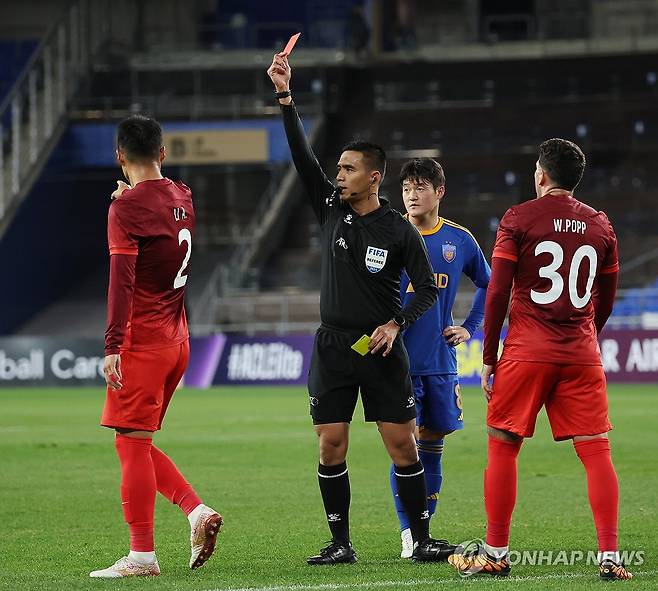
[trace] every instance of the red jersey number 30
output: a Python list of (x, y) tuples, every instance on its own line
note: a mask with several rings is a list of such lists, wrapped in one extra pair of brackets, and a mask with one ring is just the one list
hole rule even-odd
[[(569, 271), (567, 281), (568, 294), (572, 304), (577, 310), (586, 306), (592, 297), (592, 289), (597, 267), (597, 254), (595, 248), (589, 245), (582, 245), (575, 252), (569, 264)], [(564, 251), (561, 245), (553, 241), (541, 241), (535, 248), (535, 256), (546, 253), (550, 254), (554, 258), (548, 265), (539, 268), (539, 276), (550, 281), (551, 285), (548, 291), (540, 292), (532, 289), (530, 295), (533, 302), (542, 305), (550, 304), (559, 299), (565, 288), (564, 277), (557, 272), (564, 261)], [(577, 288), (577, 282), (580, 272), (580, 268), (586, 258), (589, 264), (589, 272), (586, 283), (584, 293), (580, 295)]]

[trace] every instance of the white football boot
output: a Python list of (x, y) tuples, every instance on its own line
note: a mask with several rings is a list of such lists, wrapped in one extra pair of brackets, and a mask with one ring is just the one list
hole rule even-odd
[(412, 557), (414, 547), (413, 540), (410, 528), (408, 528), (401, 531), (401, 552), (400, 557), (407, 559)]
[(202, 566), (210, 557), (214, 551), (217, 537), (223, 524), (223, 519), (221, 515), (211, 508), (204, 505), (199, 505), (190, 516), (191, 526), (191, 534), (190, 538), (191, 548), (190, 569), (196, 569)]
[(161, 573), (157, 560), (149, 564), (143, 564), (135, 561), (126, 556), (118, 560), (111, 566), (105, 569), (90, 572), (90, 577), (95, 578), (120, 578), (138, 576), (157, 576)]

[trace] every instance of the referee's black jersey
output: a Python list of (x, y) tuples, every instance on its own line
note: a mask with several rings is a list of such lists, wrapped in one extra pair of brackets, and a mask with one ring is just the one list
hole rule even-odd
[[(334, 204), (330, 205), (334, 187), (322, 170), (307, 140), (295, 105), (281, 105), (286, 133), (294, 164), (304, 185), (321, 228), (322, 253), (320, 310), (322, 324), (342, 330), (370, 333), (378, 326), (385, 324), (400, 313), (410, 325), (435, 303), (439, 296), (424, 241), (419, 232), (380, 196), (381, 208), (361, 217), (348, 205), (336, 198)], [(400, 279), (403, 269), (407, 273), (416, 293), (405, 308), (401, 310)]]

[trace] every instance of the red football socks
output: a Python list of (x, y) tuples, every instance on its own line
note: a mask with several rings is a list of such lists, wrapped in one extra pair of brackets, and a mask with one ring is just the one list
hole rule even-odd
[(592, 439), (574, 442), (574, 446), (577, 454), (584, 466), (586, 471), (588, 487), (588, 494), (597, 532), (599, 551), (604, 552), (617, 550), (618, 504), (618, 479), (611, 458), (609, 439), (605, 438)]
[(156, 447), (152, 445), (151, 453), (157, 484), (157, 490), (171, 502), (179, 506), (186, 516), (202, 502), (193, 488), (186, 480), (169, 457)]
[(121, 467), (121, 498), (125, 519), (129, 526), (130, 532), (130, 547), (132, 551), (141, 552), (154, 552), (154, 538), (153, 531), (156, 484), (155, 472), (151, 455), (152, 439), (135, 438), (117, 434), (115, 444)]
[(488, 457), (487, 466), (484, 473), (484, 483), (485, 505), (487, 517), (486, 543), (490, 546), (497, 547), (507, 547), (509, 543), (509, 535), (511, 519), (516, 500), (517, 488), (517, 458), (523, 441), (514, 442), (497, 439), (490, 436), (488, 442)]

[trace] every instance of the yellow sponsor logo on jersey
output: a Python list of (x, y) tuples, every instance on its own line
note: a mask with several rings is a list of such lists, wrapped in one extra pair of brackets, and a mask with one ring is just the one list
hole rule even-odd
[[(449, 275), (442, 273), (434, 273), (434, 277), (435, 283), (439, 289), (443, 289), (447, 288), (449, 281)], [(415, 291), (412, 284), (410, 282), (407, 288), (406, 293), (412, 293)]]

